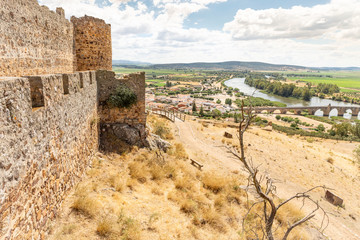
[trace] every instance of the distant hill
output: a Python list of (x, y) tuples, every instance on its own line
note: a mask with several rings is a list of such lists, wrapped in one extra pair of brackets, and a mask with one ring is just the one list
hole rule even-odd
[(144, 62), (138, 61), (121, 60), (113, 60), (112, 63), (112, 65), (131, 65), (146, 66), (151, 65), (151, 63)]
[(317, 70), (324, 70), (328, 71), (333, 70), (335, 71), (340, 70), (356, 71), (360, 71), (360, 68), (356, 67), (342, 68), (314, 68), (302, 66), (290, 65), (272, 64), (260, 62), (252, 62), (230, 61), (225, 62), (221, 62), (209, 63), (205, 62), (187, 63), (162, 64), (156, 64), (148, 66), (152, 68), (165, 69), (201, 69), (224, 70), (248, 70), (279, 71), (296, 71)]

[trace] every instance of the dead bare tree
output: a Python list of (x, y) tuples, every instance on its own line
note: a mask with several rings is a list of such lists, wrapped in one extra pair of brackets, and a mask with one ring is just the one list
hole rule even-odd
[[(263, 233), (263, 238), (270, 240), (274, 240), (274, 232), (277, 231), (273, 229), (277, 214), (280, 208), (281, 208), (293, 200), (297, 199), (301, 199), (304, 207), (305, 200), (309, 201), (315, 205), (315, 208), (303, 218), (293, 223), (289, 223), (286, 231), (282, 239), (286, 240), (292, 230), (302, 224), (312, 219), (317, 211), (321, 211), (323, 215), (321, 225), (319, 230), (322, 232), (327, 226), (329, 221), (328, 216), (324, 209), (310, 196), (310, 192), (320, 188), (327, 189), (323, 186), (316, 186), (304, 192), (297, 194), (278, 204), (275, 201), (275, 194), (276, 188), (273, 179), (262, 176), (259, 176), (259, 168), (254, 166), (251, 160), (246, 159), (245, 155), (244, 134), (248, 129), (250, 125), (256, 116), (253, 111), (254, 110), (249, 99), (250, 105), (244, 109), (244, 101), (242, 102), (240, 114), (240, 121), (238, 131), (239, 131), (238, 138), (240, 146), (240, 153), (233, 148), (227, 147), (230, 153), (243, 164), (246, 170), (249, 174), (248, 183), (248, 187), (253, 187), (260, 201), (253, 204), (248, 211), (248, 215), (253, 207), (257, 204), (263, 204), (263, 216), (258, 215), (263, 222), (265, 229), (262, 228)], [(266, 182), (264, 188), (262, 187), (262, 183), (266, 178)], [(260, 239), (255, 232), (253, 233)]]

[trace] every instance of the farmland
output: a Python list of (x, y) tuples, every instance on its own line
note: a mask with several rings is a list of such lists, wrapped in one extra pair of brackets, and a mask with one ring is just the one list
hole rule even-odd
[(299, 80), (301, 81), (310, 82), (316, 85), (320, 83), (329, 83), (338, 85), (341, 89), (342, 92), (360, 92), (360, 72), (347, 72), (339, 71), (337, 72), (318, 72), (314, 73), (304, 72), (287, 72), (284, 74), (288, 75), (288, 79), (295, 81)]

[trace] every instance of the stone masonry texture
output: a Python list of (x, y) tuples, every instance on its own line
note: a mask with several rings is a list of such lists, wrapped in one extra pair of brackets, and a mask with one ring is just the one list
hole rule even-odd
[[(94, 153), (98, 152), (100, 137), (103, 133), (99, 134), (99, 126), (106, 124), (112, 128), (123, 129), (123, 123), (138, 130), (140, 138), (145, 138), (145, 77), (144, 73), (131, 74), (122, 78), (116, 78), (114, 72), (101, 70), (97, 71), (78, 72), (70, 74), (59, 74), (24, 77), (0, 78), (0, 216), (0, 239), (43, 239), (47, 222), (55, 217), (62, 201), (66, 195), (82, 176)], [(114, 91), (119, 84), (125, 84), (137, 94), (138, 103), (129, 109), (109, 109), (99, 103), (106, 100)]]
[(58, 9), (57, 12), (51, 11), (46, 6), (40, 6), (36, 0), (0, 0), (0, 76), (12, 76), (35, 75), (53, 73), (69, 73), (74, 71), (73, 36), (73, 25), (65, 18), (63, 9)]
[(92, 17), (87, 16), (79, 18), (73, 17), (70, 19), (74, 26), (74, 38), (75, 42), (74, 47), (76, 56), (75, 59), (75, 67), (76, 71), (96, 70), (100, 69), (105, 70), (112, 70), (112, 53), (111, 30), (111, 24), (106, 24), (103, 20)]
[[(69, 94), (64, 94), (63, 82), (65, 74), (50, 75), (22, 78), (6, 78), (0, 79), (0, 154), (1, 158), (0, 167), (0, 189), (2, 189), (0, 196), (0, 236), (6, 239), (38, 239), (43, 232), (46, 222), (56, 216), (56, 212), (63, 198), (82, 175), (89, 162), (91, 156), (96, 152), (98, 147), (97, 102), (96, 98), (97, 92), (94, 72), (83, 72), (65, 75), (69, 78)], [(43, 94), (43, 107), (33, 106), (32, 99), (34, 95)], [(37, 89), (31, 82), (42, 82), (42, 89)], [(80, 89), (80, 78), (84, 85)]]

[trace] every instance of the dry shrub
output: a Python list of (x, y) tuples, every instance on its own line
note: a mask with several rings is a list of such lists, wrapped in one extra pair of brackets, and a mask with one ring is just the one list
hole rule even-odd
[(195, 201), (188, 199), (186, 199), (182, 201), (180, 205), (180, 210), (184, 212), (189, 214), (194, 213), (197, 209), (197, 203)]
[(297, 207), (290, 203), (288, 203), (283, 206), (277, 211), (276, 219), (278, 220), (280, 224), (288, 224), (288, 222), (292, 223), (297, 221), (303, 218), (304, 217), (304, 213)]
[(121, 230), (122, 234), (122, 238), (120, 239), (129, 240), (138, 240), (142, 239), (141, 232), (141, 226), (139, 222), (134, 219), (130, 218), (119, 217), (119, 221), (121, 222), (122, 226)]
[(188, 156), (185, 149), (181, 143), (175, 143), (169, 150), (169, 154), (174, 156), (178, 159), (187, 159), (188, 157)]
[(217, 193), (224, 189), (224, 188), (228, 182), (229, 182), (227, 178), (222, 176), (215, 173), (208, 172), (203, 175), (202, 180), (203, 183), (205, 188), (209, 189), (215, 193)]
[(91, 189), (93, 188), (93, 184), (89, 184), (85, 182), (83, 184), (79, 184), (76, 188), (75, 191), (75, 195), (76, 197), (74, 201), (71, 206), (71, 208), (87, 216), (92, 218), (95, 217), (98, 211), (99, 207), (99, 202), (94, 198), (96, 197), (91, 196)]
[(168, 200), (172, 201), (179, 204), (180, 203), (185, 199), (187, 199), (186, 193), (185, 193), (181, 191), (174, 190), (174, 191), (169, 192), (167, 196)]
[(153, 126), (153, 132), (157, 135), (164, 139), (172, 140), (174, 138), (172, 133), (165, 120), (163, 119), (158, 118), (154, 123)]
[(216, 209), (220, 209), (224, 207), (226, 204), (226, 200), (227, 202), (225, 195), (222, 194), (220, 195), (221, 194), (217, 195), (214, 201), (214, 206)]
[(115, 223), (113, 222), (108, 218), (102, 218), (97, 224), (97, 226), (96, 231), (99, 236), (106, 237), (110, 236), (113, 232), (113, 228)]
[(150, 166), (150, 170), (149, 170), (151, 177), (151, 179), (155, 181), (160, 180), (161, 180), (166, 177), (166, 171), (165, 173), (164, 168), (156, 164), (154, 164)]
[(129, 175), (130, 173), (131, 178), (136, 179), (140, 182), (143, 183), (145, 183), (147, 179), (148, 174), (146, 165), (144, 163), (135, 161), (136, 162), (132, 162), (128, 165), (129, 171)]
[(164, 171), (166, 177), (171, 179), (174, 180), (177, 178), (177, 169), (175, 165), (176, 164), (171, 163), (167, 163), (163, 168), (163, 172)]
[(128, 178), (126, 182), (126, 186), (130, 188), (131, 190), (135, 190), (135, 186), (138, 184), (138, 180), (137, 179), (129, 178)]
[(183, 190), (191, 190), (193, 186), (194, 183), (193, 182), (191, 178), (187, 175), (180, 177), (176, 179), (174, 183), (176, 188), (176, 189)]
[(226, 225), (222, 219), (222, 218), (221, 214), (220, 214), (212, 208), (208, 209), (204, 209), (202, 212), (202, 218), (204, 223), (207, 224), (208, 224), (213, 228), (219, 231), (220, 232), (226, 232)]
[(153, 194), (161, 196), (159, 195), (163, 195), (163, 192), (157, 187), (153, 187), (151, 191)]
[(123, 174), (120, 173), (113, 175), (112, 174), (109, 178), (109, 182), (111, 187), (113, 187), (116, 191), (121, 192), (125, 189), (126, 185), (126, 180), (128, 179), (124, 176), (126, 176), (126, 174), (122, 173)]
[(71, 208), (87, 216), (92, 218), (96, 216), (98, 212), (99, 206), (99, 204), (96, 199), (90, 196), (81, 196), (77, 197), (71, 206)]

